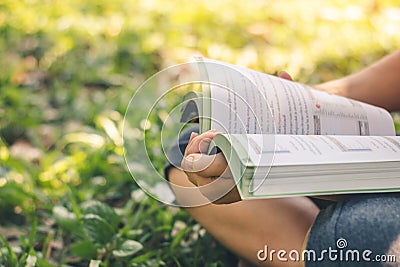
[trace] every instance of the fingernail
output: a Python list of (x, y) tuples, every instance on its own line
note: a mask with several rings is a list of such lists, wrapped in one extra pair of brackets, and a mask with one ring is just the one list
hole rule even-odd
[(193, 131), (190, 136), (189, 141), (190, 142), (194, 136), (195, 133)]
[(189, 161), (194, 161), (195, 158), (194, 155), (190, 155), (186, 157), (186, 160)]
[(185, 160), (187, 163), (185, 164), (187, 169), (187, 171), (192, 171), (196, 168), (194, 167), (195, 161), (195, 157), (196, 159), (195, 155), (188, 155), (185, 159)]

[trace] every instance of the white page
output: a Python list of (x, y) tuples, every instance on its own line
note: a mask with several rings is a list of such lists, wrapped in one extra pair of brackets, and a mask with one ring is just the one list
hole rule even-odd
[(238, 71), (230, 68), (221, 68), (221, 66), (209, 64), (207, 68), (210, 81), (225, 86), (210, 85), (211, 100), (205, 97), (203, 101), (211, 101), (211, 128), (216, 129), (220, 131), (232, 133), (274, 133), (274, 122), (271, 111), (269, 109), (267, 101), (252, 81)]
[[(271, 135), (252, 134), (248, 135), (235, 135), (248, 153), (251, 160), (256, 166), (272, 166), (305, 165), (328, 164), (371, 162), (398, 161), (400, 166), (400, 137), (394, 136), (334, 136), (330, 135), (326, 136), (320, 135), (275, 135), (275, 144), (271, 144)], [(271, 165), (271, 154), (274, 155)]]
[[(386, 110), (363, 103), (323, 92), (301, 84), (289, 81), (270, 75), (258, 72), (242, 67), (208, 59), (204, 59), (205, 62), (217, 63), (227, 66), (227, 71), (223, 71), (221, 67), (214, 66), (210, 64), (206, 65), (211, 81), (223, 81), (232, 91), (227, 90), (217, 86), (211, 86), (212, 110), (212, 120), (211, 128), (230, 133), (265, 133), (315, 135), (388, 135), (395, 135), (394, 124), (390, 115)], [(247, 80), (231, 71), (230, 68), (240, 71), (247, 78)]]

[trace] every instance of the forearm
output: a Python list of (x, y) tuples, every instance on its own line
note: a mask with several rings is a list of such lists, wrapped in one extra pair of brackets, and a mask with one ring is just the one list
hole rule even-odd
[(390, 111), (400, 111), (400, 51), (397, 52), (383, 58), (377, 62), (355, 74), (336, 80), (325, 83), (315, 86), (316, 88), (333, 93), (357, 100), (385, 108)]

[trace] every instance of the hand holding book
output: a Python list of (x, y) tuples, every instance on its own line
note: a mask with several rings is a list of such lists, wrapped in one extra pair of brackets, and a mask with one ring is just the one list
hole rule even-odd
[[(200, 188), (202, 194), (212, 200), (214, 204), (228, 204), (242, 200), (237, 188), (234, 184), (235, 182), (225, 157), (222, 152), (212, 155), (207, 154), (209, 148), (210, 142), (218, 132), (213, 129), (202, 134), (192, 133), (181, 164), (182, 167), (189, 179), (193, 184)], [(202, 186), (212, 183), (218, 178), (222, 178), (220, 186), (213, 186), (206, 189), (202, 188)], [(292, 80), (291, 76), (286, 72), (281, 72), (278, 77), (289, 80)], [(220, 196), (222, 197), (217, 199), (216, 196)], [(209, 188), (213, 188), (212, 192)]]
[[(195, 133), (192, 133), (189, 143), (185, 151), (185, 154), (181, 165), (190, 180), (194, 185), (198, 186), (203, 195), (212, 200), (216, 204), (226, 204), (235, 202), (241, 199), (231, 172), (225, 157), (222, 152), (212, 155), (208, 155), (207, 152), (211, 141), (218, 132), (212, 130), (199, 135)], [(211, 186), (204, 186), (212, 183), (215, 183)]]
[[(238, 191), (242, 199), (308, 195), (336, 195), (349, 193), (397, 191), (400, 187), (398, 174), (400, 170), (400, 139), (394, 136), (394, 126), (390, 114), (383, 109), (343, 97), (332, 95), (301, 84), (284, 80), (291, 80), (290, 75), (282, 73), (279, 78), (240, 67), (205, 59), (199, 59), (199, 65), (210, 80), (210, 86), (204, 86), (201, 93), (189, 94), (185, 97), (186, 105), (182, 110), (182, 122), (193, 121), (195, 117), (200, 123), (200, 132), (205, 135), (193, 136), (182, 163), (191, 182), (200, 188), (204, 195), (212, 201), (220, 198), (228, 192), (227, 199), (219, 202), (230, 202), (239, 200)], [(223, 152), (213, 156), (205, 154), (212, 138), (212, 146), (218, 147)], [(225, 88), (214, 86), (219, 80), (229, 81)], [(229, 170), (229, 179), (214, 179), (224, 174), (224, 169)], [(219, 134), (214, 131), (208, 132), (214, 128), (222, 130), (228, 134)], [(248, 79), (241, 74), (236, 73), (231, 69), (236, 69), (247, 75)], [(234, 191), (234, 184), (239, 189)]]
[[(400, 110), (400, 86), (398, 73), (400, 61), (400, 52), (391, 57), (391, 68), (386, 64), (378, 64), (372, 69), (342, 79), (338, 82), (323, 84), (317, 87), (318, 91), (297, 84), (241, 69), (256, 85), (256, 89), (265, 91), (265, 98), (253, 93), (253, 88), (246, 89), (246, 79), (233, 78), (221, 72), (216, 73), (208, 64), (203, 64), (210, 81), (217, 76), (232, 82), (227, 87), (232, 89), (226, 97), (216, 88), (203, 87), (199, 93), (188, 99), (197, 109), (186, 108), (182, 122), (200, 122), (200, 132), (204, 133), (213, 128), (219, 129), (227, 134), (212, 134), (211, 147), (217, 146), (224, 155), (242, 198), (265, 198), (287, 196), (309, 196), (321, 193), (333, 194), (363, 192), (388, 192), (400, 190), (400, 137), (396, 137), (390, 115), (383, 110), (350, 100), (354, 99), (386, 108), (390, 111)], [(330, 209), (315, 221), (317, 209), (306, 197), (297, 197), (262, 201), (248, 201), (226, 206), (207, 205), (198, 209), (188, 209), (191, 215), (224, 244), (240, 255), (247, 250), (251, 258), (256, 250), (250, 246), (260, 239), (267, 240), (271, 247), (285, 247), (286, 242), (294, 243), (292, 237), (300, 237), (298, 244), (307, 243), (307, 248), (314, 249), (312, 241), (321, 240), (330, 233), (329, 228), (311, 229), (311, 237), (307, 239), (306, 232), (314, 220), (317, 224), (336, 225), (339, 220), (334, 214), (339, 208)], [(344, 225), (346, 233), (352, 232), (359, 236), (360, 230), (364, 233), (361, 242), (366, 238), (397, 227), (387, 223), (396, 212), (389, 213), (383, 201), (377, 201), (375, 207), (370, 200), (376, 198), (374, 194), (366, 197), (362, 196), (356, 202), (364, 205), (367, 212), (360, 213), (362, 206), (353, 205), (344, 213), (340, 204), (340, 213), (345, 220)], [(221, 157), (208, 155), (205, 148), (209, 141), (203, 143), (200, 137), (196, 142), (191, 142), (193, 151), (188, 150), (185, 156), (197, 162), (183, 160), (182, 164), (191, 170), (175, 177), (188, 183), (188, 177), (195, 185), (214, 184), (215, 176), (204, 170), (215, 170), (216, 166), (209, 163)], [(263, 101), (267, 101), (277, 125), (275, 132), (268, 128), (255, 132), (248, 109), (257, 111), (262, 108)], [(219, 122), (228, 130), (222, 130), (208, 122), (201, 124), (203, 115)], [(272, 154), (278, 150), (271, 161), (256, 161), (261, 156), (268, 153)], [(238, 115), (251, 127), (235, 127)], [(262, 192), (254, 191), (253, 180), (261, 181)], [(238, 107), (240, 96), (249, 102), (248, 108)], [(350, 235), (348, 240), (357, 247), (357, 239)], [(229, 112), (219, 105), (231, 106), (234, 112)], [(216, 97), (220, 103), (201, 100)], [(245, 157), (255, 159), (254, 164), (249, 164)], [(382, 75), (383, 69), (394, 75)], [(334, 93), (343, 97), (326, 94), (322, 91)], [(379, 246), (386, 243), (374, 239)], [(372, 215), (379, 210), (378, 217)], [(267, 138), (275, 135), (275, 140)], [(267, 178), (261, 174), (269, 173)], [(386, 241), (392, 242), (388, 235)], [(371, 224), (369, 229), (364, 227)]]

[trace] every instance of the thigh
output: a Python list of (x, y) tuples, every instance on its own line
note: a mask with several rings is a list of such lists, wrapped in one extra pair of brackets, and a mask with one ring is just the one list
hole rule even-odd
[[(279, 250), (283, 250), (287, 252), (294, 250), (300, 251), (308, 230), (315, 219), (319, 211), (318, 207), (307, 197), (296, 197), (290, 198), (259, 200), (252, 200), (242, 201), (230, 204), (221, 205), (211, 204), (186, 209), (193, 217), (217, 239), (224, 245), (238, 255), (258, 265), (279, 266), (300, 265), (301, 262), (279, 260), (277, 254)], [(170, 181), (175, 184), (185, 187), (194, 187), (187, 178), (185, 173), (173, 167), (169, 172)], [(190, 197), (186, 194), (181, 195), (179, 191), (175, 191), (176, 196), (178, 201)], [(288, 257), (287, 254), (282, 257)]]

